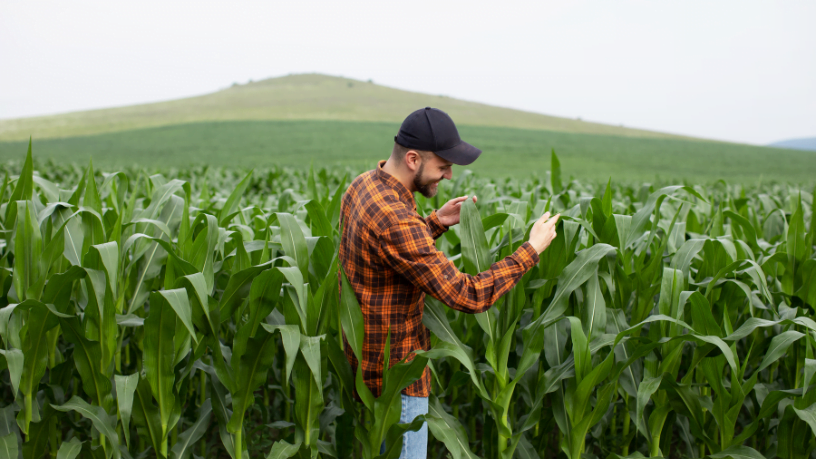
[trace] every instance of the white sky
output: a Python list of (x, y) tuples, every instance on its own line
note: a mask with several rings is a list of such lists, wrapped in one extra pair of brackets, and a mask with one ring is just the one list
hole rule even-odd
[(302, 72), (316, 72), (373, 80), (378, 84), (556, 115), (710, 138), (761, 144), (789, 138), (816, 136), (816, 0), (709, 0), (461, 1), (221, 1), (55, 1), (1, 0), (0, 5), (0, 119), (173, 99), (215, 91), (232, 83)]

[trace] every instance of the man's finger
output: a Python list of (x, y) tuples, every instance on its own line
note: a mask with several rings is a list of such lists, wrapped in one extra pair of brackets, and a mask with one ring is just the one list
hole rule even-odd
[(559, 220), (560, 214), (556, 214), (553, 218), (550, 219), (545, 222), (545, 225), (549, 226), (550, 228), (554, 228), (554, 227), (558, 220)]
[(560, 214), (557, 215), (552, 217), (543, 222), (544, 223), (542, 224), (548, 228), (553, 228), (557, 221)]

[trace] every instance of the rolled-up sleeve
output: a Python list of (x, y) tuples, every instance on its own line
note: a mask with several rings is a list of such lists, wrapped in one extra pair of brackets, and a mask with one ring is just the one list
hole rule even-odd
[(398, 273), (425, 292), (454, 309), (468, 313), (480, 313), (489, 309), (499, 298), (510, 290), (526, 272), (538, 263), (540, 257), (528, 241), (522, 244), (516, 252), (491, 265), (490, 269), (473, 276), (460, 272), (451, 261), (446, 258), (443, 252), (436, 249), (433, 238), (429, 235), (426, 224), (421, 218), (417, 217), (393, 223), (379, 235), (379, 249), (382, 259)]

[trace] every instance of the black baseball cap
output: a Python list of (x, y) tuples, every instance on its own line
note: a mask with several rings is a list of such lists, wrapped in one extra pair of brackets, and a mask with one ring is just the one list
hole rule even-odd
[(425, 151), (431, 151), (446, 160), (458, 165), (467, 165), (473, 163), (483, 151), (461, 140), (453, 121), (447, 113), (435, 108), (425, 107), (410, 114), (403, 122), (397, 135), (393, 140), (404, 147)]

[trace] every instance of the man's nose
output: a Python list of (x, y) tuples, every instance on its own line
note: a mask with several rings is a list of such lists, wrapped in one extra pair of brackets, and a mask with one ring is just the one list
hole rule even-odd
[(452, 179), (452, 169), (448, 169), (448, 170), (443, 176), (443, 178), (450, 180)]

